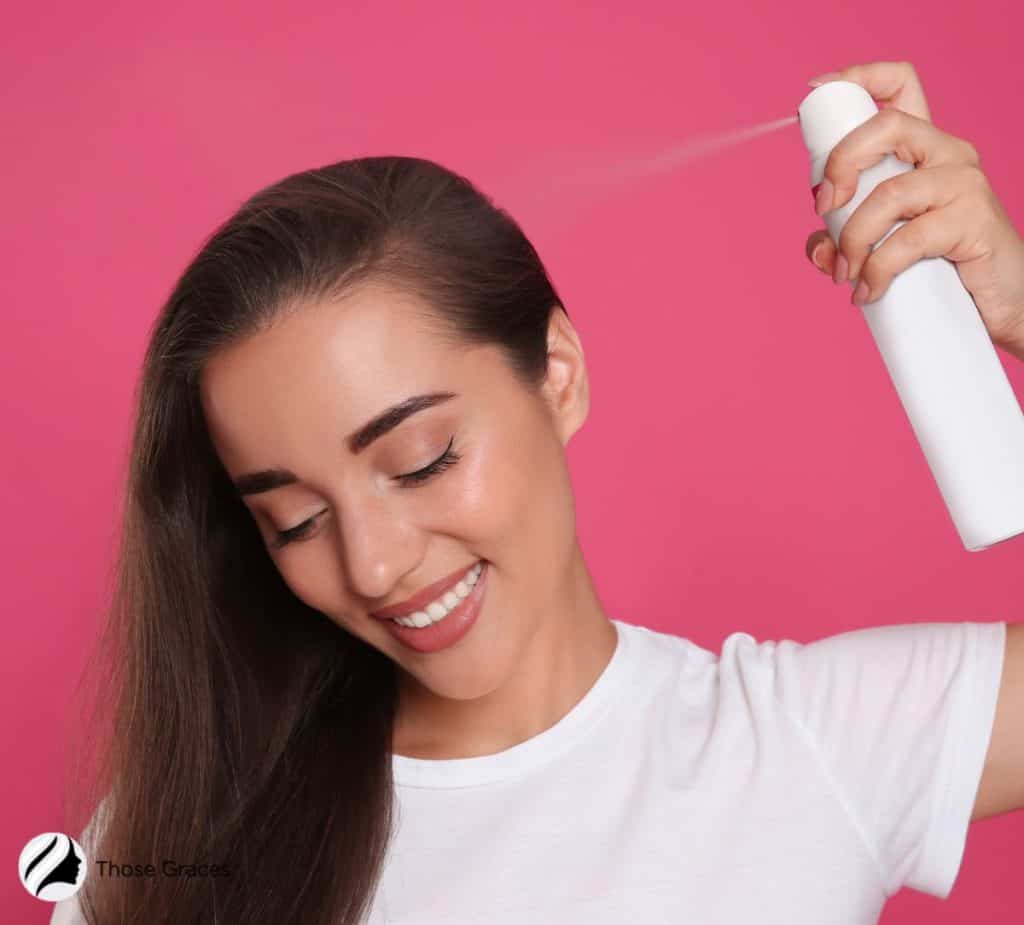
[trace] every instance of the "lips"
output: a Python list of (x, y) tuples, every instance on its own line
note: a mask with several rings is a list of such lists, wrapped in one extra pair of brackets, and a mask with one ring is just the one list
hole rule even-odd
[(415, 595), (403, 602), (370, 612), (370, 616), (379, 619), (389, 619), (408, 615), (422, 609), (431, 602), (442, 596), (445, 592), (452, 589), (458, 582), (466, 577), (468, 573), (480, 560), (476, 560), (472, 563), (427, 586)]

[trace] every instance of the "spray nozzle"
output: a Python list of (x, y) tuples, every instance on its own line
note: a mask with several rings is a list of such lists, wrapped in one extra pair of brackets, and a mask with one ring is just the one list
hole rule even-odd
[(871, 95), (860, 85), (850, 81), (835, 80), (821, 85), (810, 92), (798, 107), (797, 116), (804, 142), (813, 160), (828, 154), (842, 138), (855, 128), (875, 115), (879, 110)]

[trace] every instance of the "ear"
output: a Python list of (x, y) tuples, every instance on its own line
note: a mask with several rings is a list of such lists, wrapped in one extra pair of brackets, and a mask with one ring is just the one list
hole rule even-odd
[(583, 349), (577, 332), (560, 306), (556, 306), (550, 314), (547, 339), (548, 367), (542, 390), (561, 440), (564, 446), (585, 421), (589, 410), (589, 385)]

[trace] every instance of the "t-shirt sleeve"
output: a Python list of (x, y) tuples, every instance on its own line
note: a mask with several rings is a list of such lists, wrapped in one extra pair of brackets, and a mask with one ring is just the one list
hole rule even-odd
[(961, 865), (970, 820), (992, 734), (1006, 642), (1006, 622), (961, 622), (887, 625), (851, 631), (803, 644), (790, 640), (765, 644), (763, 655), (772, 666), (774, 691), (792, 718), (804, 728), (848, 813), (859, 828), (885, 879), (888, 896), (904, 886), (945, 900), (949, 895)]

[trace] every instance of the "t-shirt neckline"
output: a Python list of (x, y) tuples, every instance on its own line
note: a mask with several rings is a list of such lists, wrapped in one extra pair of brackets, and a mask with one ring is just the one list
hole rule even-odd
[(424, 759), (392, 754), (394, 784), (401, 787), (443, 789), (482, 785), (521, 775), (552, 760), (566, 750), (600, 719), (608, 707), (616, 701), (616, 694), (625, 684), (628, 671), (629, 625), (613, 619), (617, 640), (614, 652), (600, 675), (581, 699), (555, 724), (538, 734), (505, 750), (489, 755), (450, 759)]

